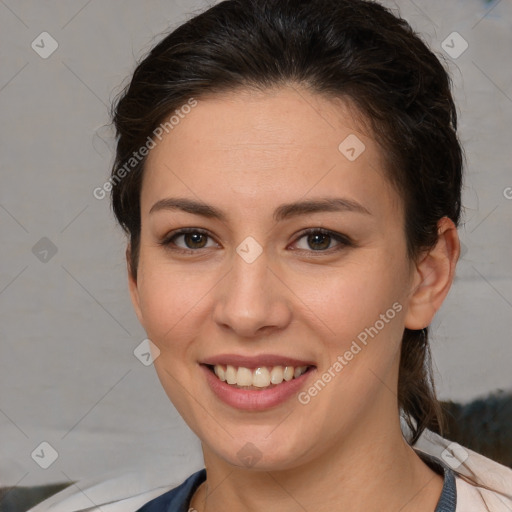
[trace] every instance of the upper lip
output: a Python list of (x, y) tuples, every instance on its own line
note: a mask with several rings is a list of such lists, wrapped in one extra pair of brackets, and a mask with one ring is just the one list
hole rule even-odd
[(231, 365), (237, 367), (253, 368), (262, 367), (285, 366), (291, 366), (295, 367), (306, 366), (314, 366), (314, 362), (307, 360), (301, 360), (287, 356), (270, 354), (263, 354), (251, 356), (247, 356), (236, 354), (220, 354), (215, 356), (210, 357), (203, 360), (201, 364), (210, 365)]

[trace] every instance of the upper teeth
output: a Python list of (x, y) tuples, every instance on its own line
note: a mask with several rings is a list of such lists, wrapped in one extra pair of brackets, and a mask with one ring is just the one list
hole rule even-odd
[(214, 371), (219, 379), (233, 385), (244, 386), (254, 386), (260, 388), (282, 383), (284, 381), (289, 381), (300, 376), (307, 370), (308, 366), (303, 366), (297, 367), (289, 366), (259, 367), (253, 370), (243, 367), (235, 367), (231, 365), (214, 365)]

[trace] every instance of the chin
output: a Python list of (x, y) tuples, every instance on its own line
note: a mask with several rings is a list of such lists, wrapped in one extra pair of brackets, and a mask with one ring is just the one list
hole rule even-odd
[(284, 429), (278, 436), (276, 432), (269, 436), (273, 429), (266, 426), (261, 432), (255, 432), (253, 427), (249, 430), (244, 432), (242, 428), (232, 433), (233, 437), (225, 446), (218, 446), (218, 438), (205, 440), (206, 444), (210, 441), (210, 450), (229, 464), (241, 468), (258, 471), (278, 471), (293, 468), (307, 461), (305, 452), (308, 448), (302, 435), (298, 438), (292, 435)]

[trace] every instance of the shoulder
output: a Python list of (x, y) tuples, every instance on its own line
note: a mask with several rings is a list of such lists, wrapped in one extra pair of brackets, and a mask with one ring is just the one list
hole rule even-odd
[(456, 477), (457, 512), (464, 512), (470, 510), (474, 512), (510, 512), (512, 508), (512, 469), (502, 465), (470, 449), (442, 437), (430, 431), (425, 431), (418, 442), (414, 447), (436, 458), (442, 465), (451, 469)]
[(457, 501), (457, 505), (456, 512), (464, 512), (470, 510), (476, 512), (510, 512), (512, 509), (512, 489), (507, 495), (500, 492), (482, 487), (471, 483), (456, 475)]
[(464, 447), (466, 459), (455, 469), (458, 501), (461, 510), (468, 510), (498, 512), (508, 512), (512, 510), (512, 469), (502, 465), (486, 457)]
[(193, 494), (194, 490), (206, 479), (206, 470), (203, 469), (193, 474), (184, 481), (175, 479), (174, 483), (169, 483), (172, 467), (164, 467), (146, 468), (118, 475), (112, 474), (86, 481), (79, 481), (76, 485), (72, 485), (32, 508), (28, 512), (80, 512), (86, 510), (100, 510), (104, 512), (135, 512), (141, 510), (155, 512), (166, 508), (148, 508), (159, 506), (173, 506), (189, 492)]

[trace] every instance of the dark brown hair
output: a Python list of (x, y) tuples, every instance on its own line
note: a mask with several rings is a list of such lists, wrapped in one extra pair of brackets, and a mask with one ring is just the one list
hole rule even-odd
[[(131, 272), (136, 279), (140, 237), (140, 196), (145, 158), (135, 161), (127, 172), (126, 162), (154, 136), (154, 131), (167, 117), (194, 98), (248, 88), (263, 90), (288, 84), (297, 84), (314, 93), (347, 100), (363, 115), (386, 158), (388, 177), (401, 193), (405, 211), (405, 233), (409, 256), (413, 259), (437, 242), (437, 222), (445, 215), (458, 224), (461, 211), (461, 190), (463, 155), (456, 133), (457, 115), (450, 88), (450, 78), (438, 59), (413, 31), (406, 21), (375, 2), (362, 0), (225, 0), (184, 23), (158, 43), (138, 65), (129, 84), (113, 106), (112, 114), (118, 137), (116, 157), (111, 178), (113, 211), (129, 237)], [(402, 342), (397, 401), (411, 432), (409, 442), (413, 445), (426, 427), (440, 433), (442, 415), (433, 384), (427, 328), (418, 331), (405, 329)], [(126, 169), (121, 180), (118, 170)]]

